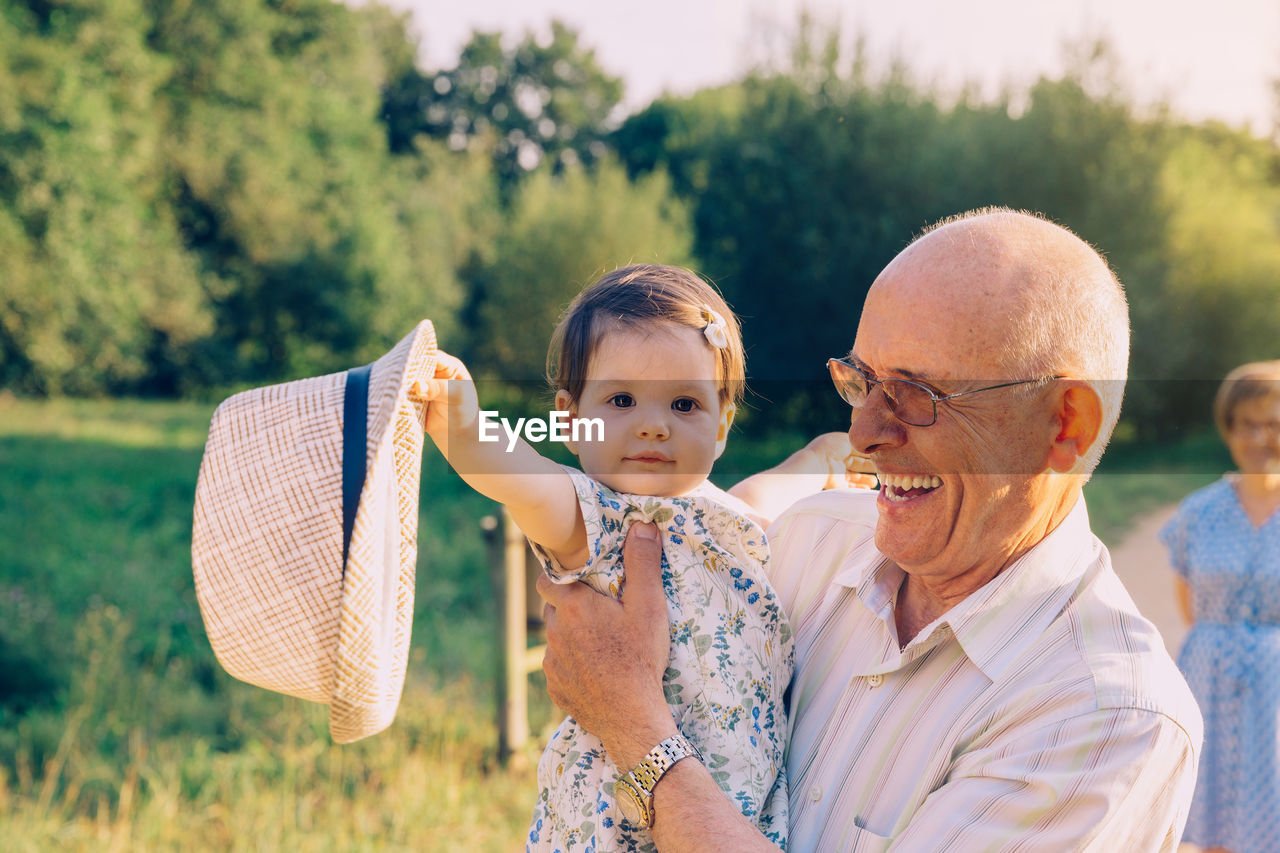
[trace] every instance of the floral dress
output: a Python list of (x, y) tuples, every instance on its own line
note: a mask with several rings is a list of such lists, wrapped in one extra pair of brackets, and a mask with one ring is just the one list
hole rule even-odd
[[(630, 524), (638, 520), (658, 524), (663, 542), (662, 574), (671, 632), (671, 656), (664, 678), (664, 691), (679, 731), (697, 746), (709, 772), (729, 798), (771, 841), (786, 846), (787, 800), (784, 754), (788, 734), (784, 696), (794, 670), (794, 650), (788, 621), (765, 577), (769, 551), (761, 528), (742, 514), (746, 505), (707, 482), (682, 498), (658, 498), (619, 493), (568, 467), (586, 525), (589, 557), (582, 568), (567, 571), (535, 546), (548, 574), (559, 583), (583, 581), (605, 595), (620, 596), (622, 585), (622, 545)], [(527, 842), (528, 851), (654, 851), (650, 834), (624, 820), (615, 802), (612, 788), (622, 772), (611, 762), (598, 738), (584, 731), (571, 716), (559, 725), (538, 764), (539, 793)]]
[(1273, 513), (1261, 526), (1255, 526), (1246, 514), (1228, 477), (1188, 496), (1159, 536), (1170, 549), (1173, 566), (1191, 588), (1195, 621), (1179, 654), (1179, 664), (1204, 716), (1205, 736), (1195, 793), (1183, 840), (1203, 847), (1222, 846), (1236, 853), (1261, 853), (1280, 850), (1280, 512)]

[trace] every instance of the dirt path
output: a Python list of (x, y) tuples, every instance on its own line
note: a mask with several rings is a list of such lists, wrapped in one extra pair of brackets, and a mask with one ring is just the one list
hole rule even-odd
[(1140, 611), (1158, 627), (1171, 654), (1175, 656), (1187, 632), (1187, 627), (1178, 613), (1173, 590), (1174, 575), (1169, 563), (1167, 550), (1158, 540), (1157, 533), (1172, 515), (1176, 506), (1170, 505), (1139, 519), (1124, 540), (1111, 551), (1114, 568), (1132, 596)]

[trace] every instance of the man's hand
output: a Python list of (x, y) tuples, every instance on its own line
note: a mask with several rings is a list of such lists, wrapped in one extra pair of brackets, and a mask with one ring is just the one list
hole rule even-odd
[(656, 744), (677, 731), (663, 692), (663, 678), (670, 652), (670, 630), (661, 577), (661, 543), (656, 526), (637, 522), (630, 527), (624, 546), (625, 583), (621, 600), (611, 599), (580, 583), (558, 585), (544, 575), (537, 580), (537, 590), (544, 599), (548, 646), (543, 666), (551, 699), (588, 731), (598, 736), (619, 768), (630, 769)]
[[(661, 688), (670, 653), (670, 630), (661, 576), (661, 543), (655, 526), (637, 522), (630, 527), (624, 546), (625, 583), (621, 601), (600, 595), (583, 583), (560, 585), (541, 575), (536, 586), (546, 602), (548, 650), (543, 665), (551, 698), (587, 730), (600, 738), (614, 763), (623, 773), (636, 766), (649, 750), (678, 731)], [(676, 763), (654, 788), (654, 840), (662, 850), (683, 853), (777, 851), (723, 793), (702, 763), (688, 759)]]

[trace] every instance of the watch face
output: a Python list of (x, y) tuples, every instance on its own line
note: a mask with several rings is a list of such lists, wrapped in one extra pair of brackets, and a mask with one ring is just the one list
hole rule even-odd
[(618, 807), (623, 816), (629, 823), (642, 828), (644, 827), (642, 806), (636, 793), (631, 786), (622, 781), (615, 783), (614, 792)]

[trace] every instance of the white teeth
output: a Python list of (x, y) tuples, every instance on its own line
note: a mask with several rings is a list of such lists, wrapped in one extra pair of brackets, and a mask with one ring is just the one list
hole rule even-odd
[(939, 488), (942, 484), (940, 477), (929, 475), (902, 475), (882, 473), (878, 475), (882, 486), (904, 490), (919, 488)]

